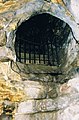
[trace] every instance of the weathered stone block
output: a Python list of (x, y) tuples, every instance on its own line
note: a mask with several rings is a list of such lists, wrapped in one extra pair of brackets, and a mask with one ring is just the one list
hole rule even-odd
[(5, 46), (1, 47), (0, 48), (0, 61), (1, 61), (5, 62), (3, 61), (13, 60), (14, 61), (16, 57), (17, 56), (13, 55), (13, 53), (10, 49)]
[(0, 46), (4, 46), (6, 43), (6, 36), (5, 31), (1, 29), (0, 32)]
[(48, 99), (34, 100), (28, 100), (25, 102), (21, 102), (18, 106), (17, 110), (17, 114), (20, 114), (18, 113), (23, 114), (29, 114), (41, 112), (45, 112), (49, 111), (49, 112), (53, 111), (57, 110), (56, 111), (60, 110), (65, 109), (69, 106), (69, 104), (73, 103), (74, 100), (75, 102), (76, 103), (79, 99), (79, 94), (74, 94), (72, 95), (67, 95), (58, 97), (55, 99)]
[[(28, 114), (40, 112), (44, 112), (49, 110), (50, 111), (55, 109), (55, 103), (53, 106), (52, 103), (53, 102), (55, 101), (48, 99), (50, 100), (45, 100), (47, 99), (43, 100), (27, 100), (26, 102), (22, 102), (20, 103), (18, 108), (17, 113), (26, 114), (30, 113)], [(52, 106), (51, 107), (51, 105), (52, 105)]]
[(15, 120), (58, 120), (56, 119), (57, 117), (57, 113), (53, 112), (47, 112), (43, 113), (39, 112), (41, 113), (32, 114), (28, 115), (29, 114), (16, 114), (15, 116)]
[(79, 93), (79, 76), (76, 77), (68, 81), (68, 86), (70, 86), (72, 90), (72, 93), (77, 92), (75, 93)]
[(46, 83), (37, 81), (29, 81), (31, 80), (24, 82), (24, 86), (26, 86), (24, 88), (24, 92), (26, 96), (26, 99), (39, 99), (46, 98), (48, 89), (48, 87)]
[(78, 76), (74, 78), (69, 80), (68, 82), (63, 84), (59, 86), (59, 95), (71, 95), (79, 93), (79, 77)]
[(57, 87), (55, 83), (53, 82), (48, 82), (48, 89), (47, 94), (48, 98), (56, 98), (58, 94), (57, 91)]
[(75, 103), (75, 102), (71, 103), (70, 103), (68, 107), (64, 110), (60, 110), (58, 113), (58, 120), (79, 120), (79, 102)]
[(25, 87), (24, 88), (24, 92), (26, 96), (26, 99), (38, 99), (51, 98), (56, 98), (58, 94), (57, 92), (57, 88), (55, 83), (51, 82), (44, 82), (46, 81), (43, 82), (39, 80), (38, 81), (34, 80), (36, 81), (28, 80), (27, 81), (23, 81), (25, 82), (23, 83)]

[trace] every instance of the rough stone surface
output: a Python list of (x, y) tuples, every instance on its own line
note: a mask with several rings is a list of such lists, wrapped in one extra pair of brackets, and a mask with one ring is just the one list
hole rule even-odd
[(35, 119), (42, 120), (56, 120), (57, 118), (57, 114), (54, 112), (43, 112), (45, 113), (40, 113), (28, 115), (22, 114), (24, 115), (18, 114), (18, 117), (16, 114), (15, 120), (37, 120)]
[[(41, 117), (39, 118), (39, 116), (40, 115), (42, 115), (42, 120), (43, 119), (45, 120), (47, 119), (43, 118), (43, 114), (41, 113), (44, 112), (44, 114), (49, 111), (49, 117), (50, 115), (49, 119), (50, 118), (49, 120), (51, 120), (52, 119), (51, 116), (52, 115), (55, 113), (56, 117), (55, 115), (55, 119), (54, 117), (53, 120), (63, 120), (67, 119), (70, 120), (74, 118), (74, 120), (78, 120), (79, 115), (78, 117), (79, 110), (78, 107), (79, 96), (78, 87), (77, 89), (78, 81), (79, 77), (72, 79), (68, 81), (68, 82), (61, 85), (61, 84), (56, 85), (56, 89), (58, 92), (58, 96), (57, 96), (53, 99), (49, 99), (33, 100), (28, 100), (24, 102), (21, 102), (18, 106), (17, 112), (15, 116), (15, 119), (18, 120), (24, 118), (22, 119), (26, 120), (26, 117), (29, 116), (29, 118), (27, 120), (30, 120), (30, 115), (32, 115), (34, 117), (37, 115), (40, 120), (41, 118)], [(39, 112), (39, 115), (38, 116), (38, 114)], [(33, 118), (35, 119), (37, 118), (35, 118)]]
[(6, 43), (6, 36), (4, 30), (0, 30), (0, 46), (4, 46)]
[[(79, 120), (79, 54), (79, 22), (79, 4), (78, 0), (0, 0), (0, 120)], [(48, 13), (62, 20), (68, 24), (71, 27), (72, 31), (69, 36), (67, 41), (63, 44), (60, 57), (61, 57), (62, 64), (59, 66), (59, 70), (62, 70), (62, 75), (54, 76), (53, 76), (46, 74), (39, 74), (39, 71), (41, 71), (41, 73), (45, 72), (49, 72), (53, 69), (45, 68), (44, 69), (42, 65), (41, 69), (37, 69), (36, 66), (30, 66), (30, 69), (31, 73), (27, 74), (28, 70), (25, 66), (20, 64), (18, 68), (16, 61), (13, 65), (11, 61), (15, 61), (16, 57), (14, 47), (16, 32), (16, 31), (19, 25), (20, 26), (23, 21), (28, 20), (31, 16), (36, 15), (41, 13)], [(37, 70), (36, 71), (38, 75), (34, 74), (33, 71)]]
[(61, 111), (60, 110), (58, 114), (59, 118), (58, 120), (67, 120), (65, 119), (70, 120), (78, 120), (79, 118), (79, 104), (78, 100), (76, 104), (75, 101), (74, 102), (69, 104), (69, 105), (65, 110)]
[(5, 46), (1, 47), (0, 48), (0, 60), (1, 62), (4, 61), (2, 62), (6, 61), (13, 60), (17, 57), (14, 55), (13, 55), (12, 51)]

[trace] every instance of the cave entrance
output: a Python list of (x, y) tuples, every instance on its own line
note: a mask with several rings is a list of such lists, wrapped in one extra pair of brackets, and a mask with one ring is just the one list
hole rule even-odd
[(15, 46), (16, 58), (17, 61), (26, 64), (43, 64), (53, 66), (59, 66), (61, 64), (60, 53), (61, 50), (63, 45), (67, 39), (70, 32), (70, 28), (69, 27), (66, 23), (59, 19), (47, 13), (42, 13), (44, 14), (39, 14), (31, 17), (27, 20), (22, 23), (18, 28), (16, 32)]

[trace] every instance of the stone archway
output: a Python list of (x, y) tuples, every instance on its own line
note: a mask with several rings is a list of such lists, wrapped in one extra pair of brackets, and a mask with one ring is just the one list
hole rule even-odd
[[(67, 10), (66, 6), (64, 7), (63, 5), (55, 3), (39, 0), (33, 0), (35, 1), (31, 1), (26, 3), (22, 6), (21, 5), (18, 9), (14, 9), (14, 12), (11, 11), (11, 18), (8, 22), (8, 23), (4, 25), (3, 31), (5, 32), (6, 40), (6, 44), (4, 48), (7, 52), (5, 56), (7, 56), (4, 58), (7, 58), (8, 53), (9, 54), (8, 58), (10, 59), (8, 60), (12, 60), (16, 62), (16, 57), (14, 45), (15, 43), (16, 32), (18, 28), (23, 22), (28, 20), (33, 16), (40, 14), (47, 13), (60, 19), (61, 20), (62, 20), (68, 24), (71, 28), (73, 30), (73, 34), (78, 41), (78, 27), (72, 14)], [(64, 66), (68, 67), (69, 65), (69, 64), (73, 63), (77, 56), (77, 52), (78, 46), (76, 43), (76, 41), (72, 35), (72, 34), (71, 32), (69, 39), (70, 37), (70, 45), (69, 43), (65, 44), (65, 48), (67, 48), (67, 49), (63, 51), (66, 51), (67, 61), (66, 61)], [(75, 48), (76, 54), (73, 52), (73, 47)], [(5, 13), (5, 18), (8, 14), (9, 13)], [(76, 55), (72, 55), (72, 53), (74, 54)], [(63, 58), (62, 61), (64, 61)], [(64, 50), (64, 45), (63, 48)], [(69, 50), (70, 49), (72, 50)], [(63, 63), (64, 65), (64, 62)]]
[[(4, 28), (5, 32), (6, 32), (7, 40), (6, 46), (12, 50), (13, 52), (13, 57), (15, 56), (15, 52), (14, 48), (15, 38), (16, 34), (15, 33), (17, 29), (21, 24), (23, 22), (26, 20), (28, 20), (31, 16), (43, 13), (49, 13), (49, 14), (58, 18), (62, 20), (68, 24), (72, 29), (74, 34), (78, 41), (78, 32), (77, 27), (78, 28), (72, 15), (73, 14), (70, 14), (68, 10), (66, 10), (68, 9), (60, 5), (58, 5), (54, 3), (52, 5), (52, 2), (41, 1), (35, 0), (36, 1), (32, 1), (28, 2), (22, 7), (17, 10), (15, 10), (15, 12), (13, 16), (9, 22)], [(76, 30), (77, 32), (75, 32), (75, 28)]]
[[(61, 52), (63, 48), (63, 45), (66, 44), (68, 37), (70, 33), (71, 29), (66, 23), (58, 18), (55, 17), (47, 13), (42, 13), (33, 16), (27, 20), (22, 23), (18, 28), (16, 32), (15, 43), (15, 50), (18, 63), (19, 62), (21, 62), (27, 64), (31, 63), (32, 64), (45, 64), (53, 66), (55, 65), (58, 66), (61, 64), (62, 64), (61, 59)], [(63, 54), (64, 56), (64, 51)]]

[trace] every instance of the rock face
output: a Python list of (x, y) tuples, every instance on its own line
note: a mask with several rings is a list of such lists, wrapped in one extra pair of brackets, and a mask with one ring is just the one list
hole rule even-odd
[[(16, 0), (0, 0), (0, 120), (79, 120), (79, 67), (79, 54), (78, 56), (79, 50), (79, 13), (78, 15), (79, 2), (76, 0), (20, 0), (22, 1)], [(71, 30), (69, 34), (68, 38), (63, 44), (61, 48), (60, 55), (60, 59), (61, 63), (59, 67), (55, 66), (49, 67), (44, 67), (43, 65), (39, 67), (35, 65), (25, 65), (21, 63), (17, 63), (16, 61), (15, 46), (15, 42), (16, 32), (21, 23), (30, 19), (30, 17), (34, 16), (35, 15), (41, 14), (43, 13), (47, 13), (58, 18), (62, 20), (70, 26)]]
[[(49, 96), (46, 98), (39, 99), (33, 100), (35, 99), (34, 96), (32, 96), (34, 99), (29, 100), (22, 102), (18, 105), (17, 113), (15, 115), (15, 120), (20, 120), (18, 119), (23, 120), (21, 119), (25, 120), (29, 120), (33, 119), (34, 120), (38, 118), (40, 120), (40, 119), (44, 120), (48, 119), (49, 120), (66, 120), (64, 119), (72, 120), (70, 119), (78, 120), (79, 118), (78, 114), (79, 112), (78, 105), (79, 95), (78, 91), (78, 87), (76, 87), (78, 84), (78, 78), (79, 80), (78, 76), (77, 78), (74, 78), (68, 81), (68, 82), (61, 85), (59, 84), (53, 84), (53, 82), (51, 86), (53, 87), (49, 89), (54, 93), (51, 93), (51, 95), (56, 94), (56, 93), (58, 94), (50, 98), (50, 96)], [(34, 90), (32, 89), (38, 89), (36, 88), (32, 88), (31, 86), (32, 92), (33, 90), (32, 95), (33, 95)], [(39, 93), (34, 92), (37, 94)], [(56, 87), (54, 88), (53, 88), (54, 86)], [(52, 88), (54, 89), (52, 91), (52, 89)], [(25, 88), (28, 89), (30, 88)], [(42, 89), (41, 90), (42, 92)], [(54, 92), (55, 91), (55, 93)]]

